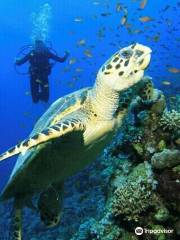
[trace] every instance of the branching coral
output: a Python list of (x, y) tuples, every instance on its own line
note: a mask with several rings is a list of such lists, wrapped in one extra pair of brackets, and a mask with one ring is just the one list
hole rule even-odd
[(180, 112), (178, 112), (174, 110), (170, 111), (164, 111), (164, 112), (160, 120), (159, 124), (164, 131), (175, 131), (180, 130)]
[(141, 213), (145, 211), (151, 204), (151, 200), (152, 194), (156, 184), (153, 178), (151, 169), (149, 163), (144, 163), (146, 164), (139, 164), (130, 175), (126, 183), (115, 190), (113, 199), (112, 204), (112, 212), (115, 217), (119, 216), (123, 216), (123, 219), (129, 221), (138, 221)]
[(149, 200), (151, 193), (151, 191), (147, 191), (148, 187), (144, 182), (136, 182), (134, 183), (129, 183), (119, 188), (115, 191), (115, 199), (113, 202), (112, 211), (114, 216), (116, 217), (120, 215), (123, 215), (125, 220), (132, 221), (130, 220), (138, 221), (140, 213), (141, 213), (146, 210), (149, 205)]

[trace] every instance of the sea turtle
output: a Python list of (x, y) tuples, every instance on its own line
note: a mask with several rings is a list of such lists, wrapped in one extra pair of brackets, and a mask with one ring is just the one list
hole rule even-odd
[(63, 185), (64, 180), (78, 171), (82, 169), (88, 164), (92, 162), (111, 140), (114, 134), (121, 125), (123, 119), (126, 114), (131, 98), (128, 94), (127, 90), (141, 80), (146, 69), (150, 61), (151, 49), (143, 45), (136, 43), (122, 49), (115, 53), (99, 70), (96, 81), (93, 87), (82, 89), (61, 98), (54, 102), (50, 107), (38, 121), (28, 139), (23, 141), (7, 151), (0, 156), (0, 161), (17, 154), (20, 154), (6, 187), (2, 193), (1, 198), (4, 201), (8, 199), (14, 198), (14, 212), (13, 221), (14, 225), (13, 238), (16, 240), (22, 239), (22, 231), (21, 222), (22, 208), (25, 206), (33, 207), (31, 199), (37, 193), (41, 194), (37, 205), (40, 212), (41, 220), (49, 227), (57, 225), (60, 218), (60, 207), (62, 199)]

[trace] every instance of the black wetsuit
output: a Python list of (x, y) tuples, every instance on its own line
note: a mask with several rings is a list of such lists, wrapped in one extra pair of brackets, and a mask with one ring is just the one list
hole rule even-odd
[(44, 48), (38, 51), (34, 50), (31, 51), (21, 59), (16, 60), (16, 64), (19, 65), (23, 64), (29, 61), (30, 65), (29, 69), (30, 79), (31, 93), (33, 102), (36, 103), (40, 100), (47, 102), (49, 99), (49, 85), (48, 76), (51, 72), (52, 64), (50, 64), (49, 60), (52, 59), (58, 62), (63, 62), (67, 59), (68, 54), (67, 54), (63, 57), (62, 58), (54, 54), (47, 48)]

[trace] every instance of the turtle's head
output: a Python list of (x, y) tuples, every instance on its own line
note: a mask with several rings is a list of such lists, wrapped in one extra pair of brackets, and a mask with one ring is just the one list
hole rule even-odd
[(145, 70), (149, 64), (151, 55), (151, 50), (150, 48), (140, 44), (134, 44), (129, 46), (122, 49), (113, 55), (100, 69), (98, 73), (98, 78), (101, 82), (102, 81), (112, 89), (119, 91), (124, 90), (132, 86), (139, 81), (140, 81), (143, 76)]

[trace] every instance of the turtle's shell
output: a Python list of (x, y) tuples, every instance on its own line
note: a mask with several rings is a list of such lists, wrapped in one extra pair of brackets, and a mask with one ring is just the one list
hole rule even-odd
[[(31, 137), (47, 128), (48, 127), (56, 123), (60, 120), (65, 116), (81, 108), (87, 98), (88, 93), (91, 88), (84, 88), (82, 89), (77, 91), (60, 98), (52, 104), (49, 108), (40, 118), (35, 125), (33, 130), (30, 135), (30, 137)], [(22, 170), (26, 167), (30, 165), (33, 160), (35, 155), (44, 147), (45, 147), (46, 143), (43, 143), (28, 150), (27, 150), (25, 154), (20, 154), (18, 158), (16, 163), (9, 180), (2, 194), (1, 199), (6, 199), (10, 197), (8, 196), (13, 196), (13, 192), (12, 192), (16, 185), (16, 179), (20, 177)]]

